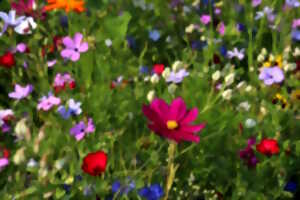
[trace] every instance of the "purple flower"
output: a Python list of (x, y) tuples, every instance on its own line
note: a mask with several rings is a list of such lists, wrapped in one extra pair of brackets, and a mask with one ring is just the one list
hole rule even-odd
[(69, 37), (64, 37), (63, 40), (63, 44), (64, 44), (66, 48), (65, 49), (61, 51), (61, 56), (64, 58), (72, 60), (74, 62), (78, 61), (80, 57), (80, 53), (86, 52), (88, 49), (88, 43), (86, 42), (82, 42), (83, 36), (81, 33), (76, 33), (73, 38), (73, 39)]
[(8, 124), (9, 119), (13, 117), (14, 115), (13, 111), (10, 109), (6, 109), (4, 110), (0, 110), (0, 125), (3, 133), (11, 131), (10, 130), (10, 126)]
[(9, 160), (6, 158), (0, 158), (0, 171), (9, 164)]
[(24, 43), (19, 43), (16, 47), (16, 51), (20, 53), (24, 53), (27, 49), (27, 45)]
[(85, 135), (89, 133), (91, 133), (95, 131), (95, 127), (94, 126), (93, 121), (90, 117), (87, 124), (84, 123), (84, 121), (80, 121), (77, 125), (76, 123), (72, 128), (71, 127), (70, 134), (74, 136), (77, 141), (79, 141), (84, 138)]
[(160, 36), (160, 34), (158, 30), (153, 30), (149, 32), (149, 38), (155, 42), (159, 40)]
[(155, 184), (148, 187), (145, 187), (139, 190), (139, 192), (138, 192), (140, 196), (146, 198), (148, 200), (159, 200), (164, 194), (162, 187), (159, 184)]
[(70, 99), (68, 102), (68, 104), (67, 108), (64, 106), (59, 106), (57, 110), (64, 119), (68, 119), (71, 115), (80, 115), (82, 113), (81, 104), (80, 102), (75, 102), (74, 99)]
[(291, 35), (292, 39), (296, 41), (300, 41), (300, 31), (295, 29), (293, 29), (291, 33)]
[(10, 95), (7, 95), (11, 98), (20, 100), (21, 99), (26, 98), (33, 90), (33, 86), (29, 84), (24, 87), (23, 87), (18, 84), (16, 84), (15, 87), (15, 91), (8, 94)]
[(210, 24), (211, 19), (210, 15), (202, 15), (200, 19), (201, 23), (204, 23), (202, 24), (207, 25), (209, 22)]
[(188, 76), (190, 74), (184, 69), (182, 69), (177, 72), (172, 71), (166, 81), (168, 82), (179, 83), (183, 81), (184, 77)]
[(255, 167), (258, 162), (259, 162), (254, 153), (254, 151), (252, 147), (256, 142), (255, 138), (251, 138), (248, 140), (248, 144), (246, 148), (241, 150), (240, 149), (239, 155), (241, 159), (243, 159), (248, 166), (249, 167)]
[(257, 20), (263, 18), (265, 16), (267, 16), (269, 22), (273, 22), (275, 18), (275, 14), (273, 14), (273, 9), (267, 6), (265, 7), (264, 7), (263, 11), (260, 11), (256, 12), (255, 20)]
[(286, 0), (285, 2), (287, 6), (292, 8), (296, 8), (300, 6), (300, 2), (297, 0)]
[(18, 17), (17, 19), (16, 15), (16, 11), (14, 10), (10, 10), (8, 14), (4, 12), (0, 12), (0, 19), (2, 19), (4, 23), (2, 31), (0, 34), (1, 37), (5, 32), (9, 26), (14, 27), (16, 27), (21, 24), (26, 17), (24, 16)]
[(277, 66), (273, 67), (265, 67), (262, 69), (260, 74), (259, 77), (260, 80), (263, 80), (266, 85), (272, 85), (274, 83), (279, 83), (283, 81), (284, 79), (284, 74), (282, 70), (278, 67)]
[(295, 29), (299, 27), (300, 27), (300, 18), (296, 19), (293, 20), (292, 28)]
[(243, 60), (244, 56), (244, 49), (241, 49), (240, 51), (236, 48), (235, 47), (232, 51), (228, 51), (227, 54), (227, 56), (231, 59), (235, 57), (236, 57), (240, 60)]
[(50, 93), (49, 92), (48, 96), (43, 96), (39, 101), (37, 108), (39, 110), (47, 111), (50, 110), (53, 106), (58, 105), (61, 103), (61, 100)]
[(262, 0), (252, 0), (252, 7), (256, 7), (260, 5)]
[(118, 193), (121, 195), (125, 194), (126, 195), (135, 188), (135, 182), (133, 181), (129, 178), (125, 181), (127, 182), (123, 184), (121, 184), (121, 182), (117, 180), (118, 181), (115, 181), (112, 185), (112, 190), (113, 194)]

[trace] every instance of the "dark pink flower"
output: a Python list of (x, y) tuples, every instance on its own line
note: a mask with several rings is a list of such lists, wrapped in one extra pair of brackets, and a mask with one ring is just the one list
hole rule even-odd
[(194, 108), (190, 110), (187, 110), (186, 106), (182, 98), (179, 97), (172, 101), (173, 102), (169, 105), (163, 100), (158, 98), (153, 100), (149, 106), (144, 105), (142, 109), (144, 114), (150, 121), (148, 125), (149, 129), (153, 130), (157, 134), (163, 137), (173, 140), (177, 142), (186, 141), (194, 142), (198, 143), (200, 139), (195, 133), (201, 131), (205, 126), (205, 124), (194, 125), (190, 124), (197, 119), (198, 113), (198, 109)]

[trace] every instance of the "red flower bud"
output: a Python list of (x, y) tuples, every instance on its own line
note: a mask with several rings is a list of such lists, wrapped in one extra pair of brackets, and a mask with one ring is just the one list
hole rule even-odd
[(107, 162), (107, 154), (102, 151), (98, 151), (90, 153), (84, 157), (82, 167), (81, 167), (84, 172), (92, 176), (98, 176), (104, 172), (106, 168)]
[(12, 53), (8, 52), (6, 53), (0, 57), (0, 66), (2, 66), (6, 68), (11, 68), (15, 65), (15, 61), (14, 56)]
[(157, 75), (161, 75), (163, 73), (164, 69), (164, 64), (155, 64), (153, 67), (154, 74), (155, 72)]
[(277, 141), (274, 139), (264, 139), (259, 143), (261, 144), (256, 145), (256, 150), (261, 153), (268, 156), (273, 156), (271, 155), (277, 154), (279, 153), (279, 149)]

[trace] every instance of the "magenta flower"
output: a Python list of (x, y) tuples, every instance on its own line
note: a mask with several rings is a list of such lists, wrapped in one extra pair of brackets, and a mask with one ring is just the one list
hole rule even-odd
[(218, 27), (218, 31), (222, 37), (225, 33), (225, 26), (224, 22), (221, 22)]
[(33, 90), (33, 86), (29, 84), (24, 87), (23, 87), (18, 84), (16, 84), (15, 87), (15, 91), (8, 94), (10, 95), (7, 95), (11, 98), (20, 100), (21, 99), (26, 98)]
[(292, 28), (295, 29), (299, 27), (300, 27), (300, 18), (296, 19), (293, 20)]
[(0, 158), (0, 171), (8, 165), (9, 165), (9, 160), (6, 158)]
[(73, 39), (69, 37), (64, 37), (63, 40), (63, 44), (64, 44), (66, 48), (65, 49), (61, 51), (61, 55), (63, 58), (72, 60), (74, 62), (78, 61), (80, 57), (80, 53), (86, 52), (88, 49), (88, 43), (86, 42), (82, 42), (83, 36), (81, 33), (76, 33), (73, 38)]
[(206, 24), (210, 23), (211, 19), (210, 15), (202, 15), (200, 19), (200, 20), (204, 25), (208, 25)]
[(276, 66), (274, 67), (264, 67), (261, 71), (260, 76), (259, 74), (259, 79), (264, 81), (265, 85), (272, 85), (274, 83), (281, 83), (284, 79), (284, 74), (282, 70), (278, 67)]
[(50, 93), (49, 92), (48, 96), (43, 96), (39, 101), (37, 109), (40, 110), (46, 111), (50, 110), (53, 106), (58, 105), (61, 103), (61, 100)]
[(189, 110), (186, 109), (186, 106), (182, 98), (179, 97), (172, 101), (173, 102), (169, 105), (162, 99), (157, 98), (153, 100), (149, 106), (144, 105), (142, 109), (145, 116), (149, 119), (150, 123), (148, 125), (149, 128), (157, 134), (163, 137), (173, 140), (177, 142), (186, 141), (194, 142), (198, 143), (200, 140), (199, 136), (195, 135), (195, 133), (201, 131), (205, 126), (205, 124), (193, 125), (191, 123), (196, 120), (198, 113), (198, 109), (196, 108)]
[(95, 131), (95, 126), (94, 126), (92, 118), (89, 118), (87, 124), (84, 123), (84, 121), (81, 121), (77, 124), (72, 127), (70, 131), (70, 134), (74, 136), (77, 141), (79, 141), (84, 138), (86, 134), (91, 133)]
[(252, 6), (255, 7), (259, 6), (261, 4), (262, 0), (252, 0)]
[(251, 167), (256, 167), (256, 165), (259, 161), (256, 157), (254, 151), (252, 147), (254, 146), (256, 142), (255, 138), (250, 138), (248, 141), (248, 145), (244, 149), (240, 150), (239, 154), (240, 158), (244, 160), (244, 162), (248, 165), (249, 169)]

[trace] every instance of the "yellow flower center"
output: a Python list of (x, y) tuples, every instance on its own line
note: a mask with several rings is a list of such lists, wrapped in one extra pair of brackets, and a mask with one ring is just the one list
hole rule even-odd
[(168, 121), (167, 122), (167, 127), (169, 130), (173, 130), (177, 128), (178, 126), (177, 122), (174, 120), (170, 120)]

